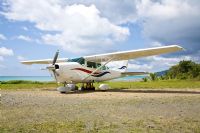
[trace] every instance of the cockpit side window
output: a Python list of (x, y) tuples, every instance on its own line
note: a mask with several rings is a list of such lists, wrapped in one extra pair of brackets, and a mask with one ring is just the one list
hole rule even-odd
[(88, 61), (87, 63), (87, 67), (93, 68), (97, 68), (97, 66), (95, 62), (92, 62)]
[(97, 68), (101, 67), (101, 64), (100, 63), (96, 63)]
[[(88, 61), (87, 63), (87, 67), (94, 68), (98, 68), (102, 66), (101, 63), (91, 62)], [(107, 70), (110, 69), (106, 66), (103, 66), (101, 69), (102, 70)]]

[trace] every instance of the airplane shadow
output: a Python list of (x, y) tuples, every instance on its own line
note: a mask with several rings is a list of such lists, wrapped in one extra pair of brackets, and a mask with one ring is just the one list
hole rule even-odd
[[(77, 91), (72, 91), (64, 93), (60, 93), (63, 94), (82, 94), (93, 93), (97, 91), (98, 90), (92, 91), (87, 91), (75, 90)], [(46, 89), (43, 91), (54, 91), (58, 92), (57, 89)]]
[(177, 94), (200, 94), (200, 91), (188, 90), (162, 90), (146, 89), (108, 89), (110, 90), (103, 91), (99, 90), (93, 91), (80, 91), (80, 90), (68, 92), (66, 93), (62, 93), (65, 94), (85, 94), (97, 92), (97, 93), (100, 92), (115, 92), (130, 93), (155, 93), (160, 94), (164, 93)]
[(170, 93), (174, 94), (172, 93), (185, 94), (200, 94), (200, 91), (188, 90), (161, 90), (147, 89), (112, 89), (105, 91), (108, 92), (116, 92), (131, 93)]
[(72, 91), (64, 93), (61, 94), (67, 94), (65, 95), (72, 94), (84, 94), (93, 93), (97, 91), (84, 91), (78, 90), (76, 91)]

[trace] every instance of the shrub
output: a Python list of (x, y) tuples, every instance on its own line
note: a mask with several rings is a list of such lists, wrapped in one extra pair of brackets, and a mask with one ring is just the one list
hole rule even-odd
[(157, 75), (154, 73), (150, 73), (149, 77), (150, 75), (150, 80), (153, 81), (157, 80)]
[(144, 81), (142, 82), (147, 82), (149, 80), (147, 79), (149, 78), (145, 77), (141, 79)]

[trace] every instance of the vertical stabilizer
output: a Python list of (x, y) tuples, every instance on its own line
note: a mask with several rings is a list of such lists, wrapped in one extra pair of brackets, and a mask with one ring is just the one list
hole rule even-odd
[(124, 60), (121, 67), (117, 69), (120, 70), (121, 72), (125, 72), (127, 70), (128, 64), (128, 60)]

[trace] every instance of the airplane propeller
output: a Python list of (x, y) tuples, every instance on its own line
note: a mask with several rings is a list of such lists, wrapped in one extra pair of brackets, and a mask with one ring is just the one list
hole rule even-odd
[(52, 65), (55, 65), (56, 62), (59, 54), (59, 50), (58, 49), (55, 55), (53, 60)]
[(56, 51), (58, 52), (56, 52), (52, 62), (52, 65), (47, 67), (47, 69), (52, 71), (54, 76), (57, 82), (57, 76), (59, 76), (59, 75), (56, 71), (57, 67), (56, 69), (56, 64), (55, 64), (58, 58), (59, 52), (59, 50)]

